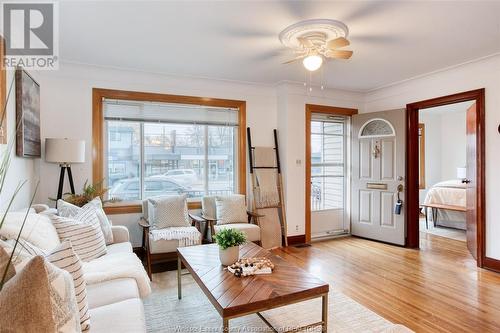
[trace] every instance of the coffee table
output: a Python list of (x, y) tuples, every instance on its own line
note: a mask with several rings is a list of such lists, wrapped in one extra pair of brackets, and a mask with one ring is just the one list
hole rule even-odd
[[(222, 318), (222, 324), (223, 332), (229, 332), (229, 320), (235, 318), (256, 313), (274, 332), (278, 332), (273, 326), (261, 313), (263, 311), (320, 297), (322, 298), (322, 321), (295, 328), (290, 331), (298, 331), (321, 325), (323, 332), (327, 332), (328, 318), (328, 299), (329, 285), (307, 272), (253, 243), (247, 243), (240, 247), (240, 258), (259, 257), (267, 257), (274, 263), (275, 268), (272, 274), (252, 276), (237, 278), (220, 264), (218, 253), (218, 246), (214, 244), (202, 245), (178, 248), (178, 298), (182, 299), (181, 269), (183, 263)], [(284, 327), (289, 323), (283, 323)]]

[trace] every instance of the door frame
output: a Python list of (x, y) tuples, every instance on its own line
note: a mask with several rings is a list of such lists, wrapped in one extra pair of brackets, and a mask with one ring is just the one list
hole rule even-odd
[(482, 268), (485, 262), (485, 240), (486, 236), (485, 219), (485, 107), (485, 88), (435, 98), (407, 104), (407, 124), (406, 157), (407, 161), (406, 170), (407, 183), (406, 202), (407, 238), (406, 246), (410, 248), (419, 248), (419, 188), (418, 184), (419, 176), (419, 153), (418, 136), (419, 110), (462, 102), (469, 101), (475, 101), (476, 105), (476, 127), (477, 131), (476, 138), (478, 167), (476, 176), (477, 192), (477, 265)]
[(311, 119), (312, 113), (330, 114), (331, 115), (351, 116), (358, 113), (358, 109), (330, 106), (310, 104), (305, 104), (305, 142), (306, 146), (305, 153), (305, 242), (310, 244), (311, 240), (311, 185), (310, 181), (311, 175)]

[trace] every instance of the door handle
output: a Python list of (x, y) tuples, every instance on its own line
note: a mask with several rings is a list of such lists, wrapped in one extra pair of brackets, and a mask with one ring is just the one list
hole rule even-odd
[(460, 181), (464, 184), (468, 184), (471, 183), (471, 180), (467, 179), (462, 179), (462, 181)]

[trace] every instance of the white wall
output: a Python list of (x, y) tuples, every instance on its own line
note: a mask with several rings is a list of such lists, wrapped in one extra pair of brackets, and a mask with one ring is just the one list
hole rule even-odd
[[(7, 131), (8, 141), (15, 143), (11, 148), (11, 160), (3, 190), (0, 196), (0, 211), (5, 211), (6, 207), (18, 185), (23, 181), (27, 181), (18, 194), (9, 211), (17, 210), (28, 207), (35, 189), (36, 184), (39, 178), (38, 171), (39, 159), (25, 158), (17, 157), (15, 153), (16, 148), (15, 145), (16, 115), (15, 98), (15, 82), (7, 105)], [(7, 77), (6, 81), (8, 90), (14, 76), (14, 71), (7, 71)], [(1, 156), (8, 151), (10, 145), (0, 145)], [(37, 73), (29, 73), (36, 79), (37, 79)], [(2, 105), (0, 113), (3, 112)]]
[(457, 167), (466, 167), (466, 109), (462, 112), (455, 112), (443, 113), (441, 116), (441, 141), (442, 145), (441, 164), (441, 180), (457, 179)]
[[(243, 100), (247, 101), (247, 126), (252, 127), (252, 140), (254, 145), (273, 146), (273, 129), (277, 127), (277, 105), (276, 90), (275, 86), (247, 84), (225, 81), (176, 77), (148, 73), (78, 65), (62, 64), (59, 71), (50, 71), (42, 72), (39, 79), (41, 86), (42, 130), (42, 140), (48, 137), (66, 137), (86, 140), (86, 163), (72, 166), (76, 190), (80, 190), (86, 179), (92, 181), (92, 157), (91, 153), (92, 133), (92, 88), (103, 88), (197, 96)], [(41, 183), (38, 198), (39, 202), (48, 203), (48, 197), (56, 197), (59, 171), (58, 165), (41, 162), (40, 169)], [(114, 223), (127, 225), (132, 233), (135, 245), (139, 245), (140, 237), (137, 226), (137, 216), (130, 214), (130, 216), (113, 216)], [(66, 179), (65, 186), (67, 192), (69, 184)]]
[(365, 97), (365, 112), (371, 112), (383, 110), (402, 108), (409, 103), (470, 90), (482, 88), (486, 88), (486, 99), (485, 104), (486, 114), (485, 125), (486, 147), (485, 151), (486, 159), (486, 256), (500, 260), (500, 243), (497, 238), (500, 233), (500, 205), (498, 205), (500, 195), (497, 189), (500, 185), (500, 174), (498, 170), (500, 163), (500, 155), (498, 150), (500, 146), (500, 135), (497, 130), (500, 120), (500, 54), (491, 57), (467, 64), (403, 82), (395, 85), (370, 92)]
[(425, 166), (426, 188), (420, 191), (420, 202), (422, 202), (428, 189), (438, 182), (447, 180), (456, 179), (457, 172), (457, 167), (465, 167), (466, 163), (466, 107), (461, 103), (456, 105), (456, 110), (448, 105), (446, 110), (440, 110), (441, 107), (425, 109), (419, 112), (419, 123), (425, 123)]

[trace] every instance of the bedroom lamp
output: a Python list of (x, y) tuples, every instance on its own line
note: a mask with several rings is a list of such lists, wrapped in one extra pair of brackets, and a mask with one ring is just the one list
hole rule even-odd
[(58, 163), (60, 167), (60, 173), (58, 189), (57, 200), (61, 199), (62, 195), (65, 172), (67, 170), (70, 185), (71, 193), (75, 194), (74, 185), (71, 168), (71, 164), (80, 163), (85, 163), (85, 140), (79, 140), (63, 138), (46, 138), (45, 143), (45, 161), (51, 163)]
[(458, 167), (457, 170), (457, 177), (458, 179), (462, 179), (462, 180), (466, 178), (467, 177), (466, 172), (466, 168), (464, 167)]

